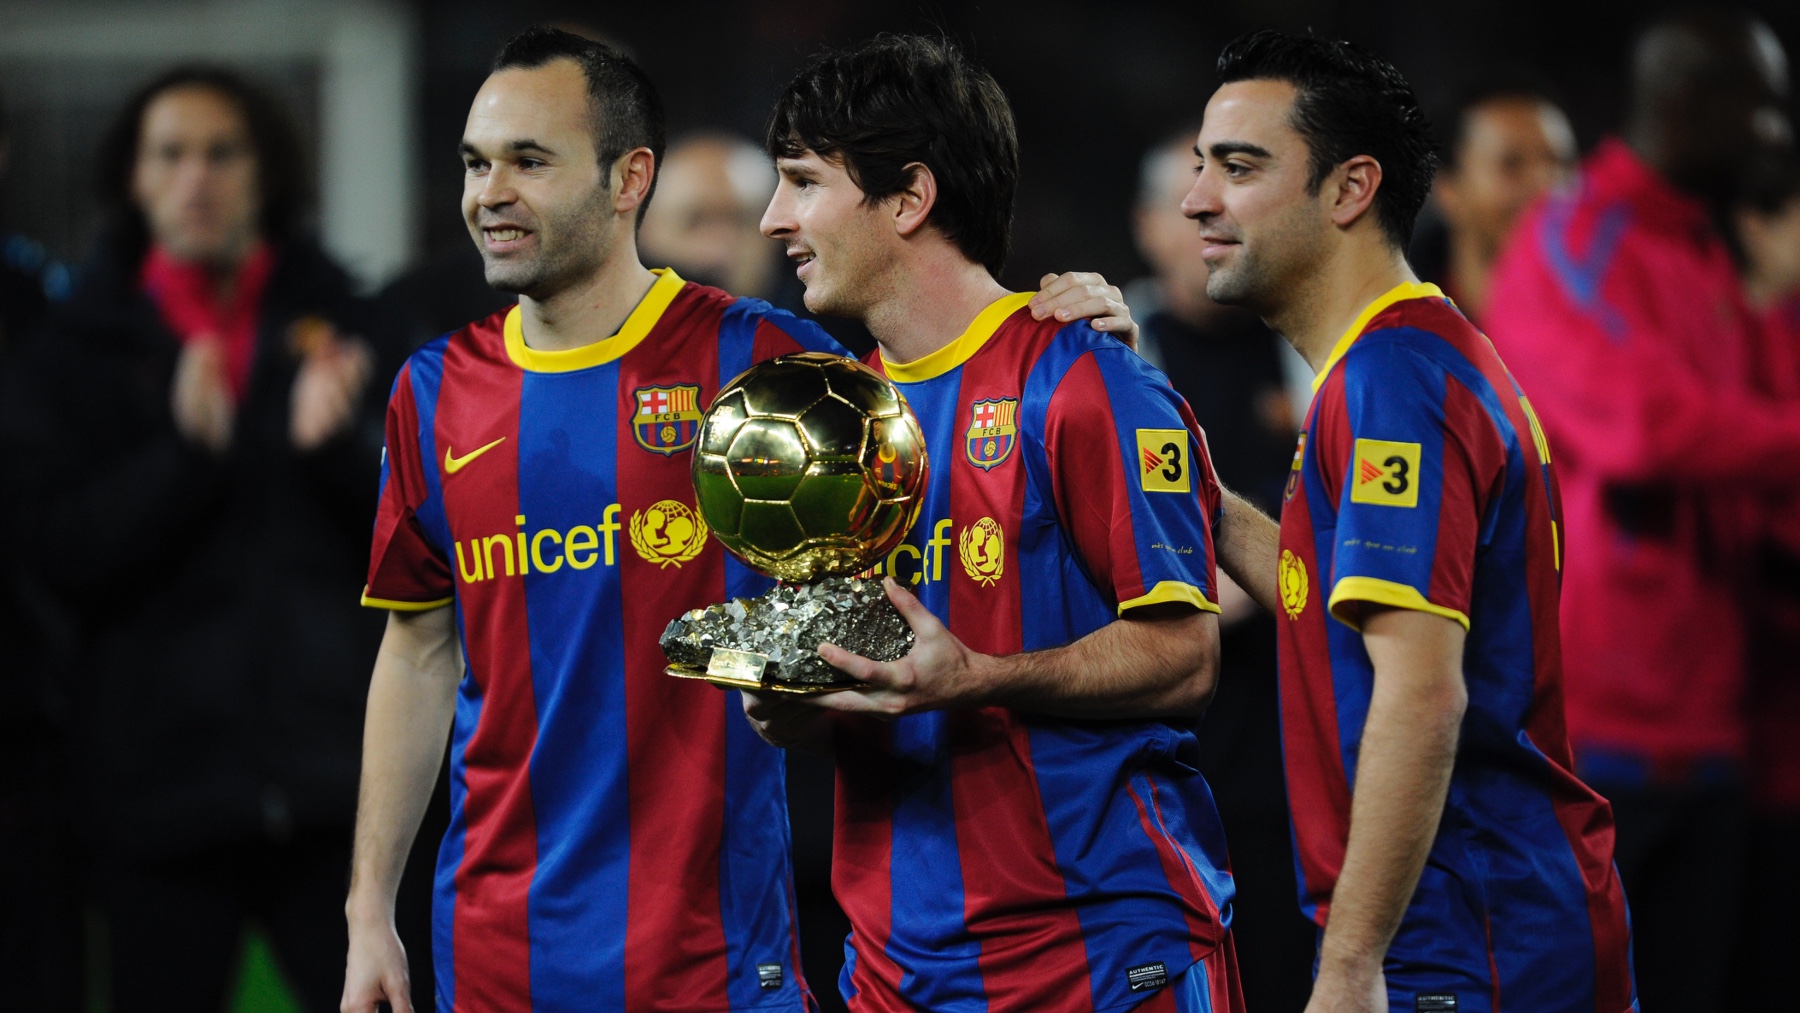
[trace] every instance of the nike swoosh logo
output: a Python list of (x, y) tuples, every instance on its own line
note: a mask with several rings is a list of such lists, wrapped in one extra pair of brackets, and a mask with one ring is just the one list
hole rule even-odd
[(469, 464), (473, 460), (505, 441), (506, 437), (501, 437), (460, 458), (454, 457), (452, 448), (447, 446), (444, 461), (444, 469), (447, 474), (454, 474)]

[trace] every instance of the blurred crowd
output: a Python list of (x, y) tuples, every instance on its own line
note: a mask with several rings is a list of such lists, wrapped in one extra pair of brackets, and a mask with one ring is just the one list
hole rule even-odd
[[(304, 1009), (336, 1009), (346, 947), (343, 910), (367, 681), (384, 617), (360, 606), (390, 381), (412, 347), (509, 301), (484, 285), (474, 249), (435, 257), (376, 294), (361, 292), (308, 233), (304, 155), (289, 112), (239, 71), (183, 65), (152, 78), (117, 112), (96, 168), (110, 223), (85, 262), (65, 268), (25, 237), (0, 234), (0, 445), (7, 461), (0, 577), (0, 977), (7, 1010), (214, 1008), (230, 985), (246, 925), (267, 937), (286, 985)], [(1583, 778), (1613, 801), (1641, 993), (1651, 1011), (1781, 1007), (1800, 885), (1791, 856), (1800, 852), (1800, 191), (1782, 43), (1758, 24), (1719, 17), (1662, 25), (1635, 44), (1626, 117), (1584, 157), (1556, 92), (1528, 67), (1499, 67), (1436, 109), (1444, 166), (1410, 259), (1491, 336), (1541, 418), (1562, 485), (1567, 717)], [(1192, 178), (1195, 123), (1178, 123), (1142, 156), (1131, 233), (1150, 273), (1126, 288), (1146, 355), (1195, 408), (1223, 483), (1277, 513), (1311, 384), (1305, 365), (1256, 318), (1208, 300), (1198, 232), (1177, 207)], [(1279, 741), (1273, 618), (1227, 589), (1220, 688), (1200, 733), (1239, 884), (1234, 926), (1250, 1008), (1298, 1011), (1306, 1001), (1315, 932), (1296, 910)], [(640, 238), (645, 262), (804, 314), (800, 286), (757, 226), (775, 177), (758, 143), (710, 131), (671, 143)], [(829, 897), (830, 769), (795, 753), (789, 774), (806, 967), (830, 1004), (845, 924)], [(442, 811), (417, 845), (400, 916), (420, 1003), (430, 1007), (426, 886)], [(841, 321), (824, 322), (853, 351), (872, 344)], [(29, 143), (0, 127), (0, 157)]]

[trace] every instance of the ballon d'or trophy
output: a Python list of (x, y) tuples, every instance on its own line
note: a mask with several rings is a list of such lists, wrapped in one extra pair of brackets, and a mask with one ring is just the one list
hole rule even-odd
[(689, 612), (672, 621), (660, 640), (670, 675), (700, 679), (722, 687), (802, 693), (824, 692), (858, 684), (818, 656), (816, 646), (827, 641), (874, 660), (895, 661), (911, 648), (913, 632), (887, 599), (879, 581), (860, 576), (901, 542), (920, 512), (928, 473), (927, 452), (919, 423), (894, 384), (856, 360), (818, 353), (798, 353), (760, 363), (728, 383), (704, 415), (691, 461), (698, 509), (715, 536), (747, 565), (781, 582), (755, 599), (738, 599)]

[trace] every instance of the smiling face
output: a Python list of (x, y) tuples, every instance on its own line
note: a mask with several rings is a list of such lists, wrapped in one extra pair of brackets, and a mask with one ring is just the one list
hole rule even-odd
[(511, 68), (491, 74), (475, 98), (461, 143), (465, 172), (462, 206), (466, 224), (484, 258), (486, 279), (494, 288), (541, 300), (595, 274), (621, 240), (630, 241), (630, 224), (620, 221), (611, 201), (610, 172), (598, 165), (593, 116), (584, 73), (574, 60), (556, 59), (536, 68)]
[(1193, 184), (1181, 204), (1183, 215), (1197, 223), (1202, 239), (1200, 255), (1208, 267), (1207, 294), (1220, 303), (1245, 306), (1265, 317), (1274, 316), (1325, 257), (1333, 226), (1330, 203), (1325, 191), (1309, 193), (1309, 148), (1292, 124), (1291, 111), (1297, 91), (1290, 83), (1272, 80), (1248, 80), (1223, 85), (1209, 101), (1196, 146), (1198, 164)]
[(807, 309), (818, 314), (860, 318), (891, 289), (885, 279), (896, 258), (899, 241), (887, 201), (870, 204), (844, 167), (807, 150), (799, 157), (777, 159), (776, 168), (781, 179), (760, 224), (764, 235), (782, 242), (806, 290), (804, 299)]
[(131, 184), (133, 197), (143, 213), (154, 241), (180, 260), (228, 265), (240, 259), (256, 239), (260, 197), (255, 150), (243, 113), (232, 99), (207, 86), (187, 86), (169, 89), (152, 100), (144, 110)]

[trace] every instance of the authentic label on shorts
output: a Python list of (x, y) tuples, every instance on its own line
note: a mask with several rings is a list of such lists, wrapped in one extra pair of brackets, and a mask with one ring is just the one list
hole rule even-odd
[(1458, 1006), (1457, 996), (1453, 993), (1416, 994), (1415, 1003), (1415, 1013), (1456, 1013)]
[(764, 963), (756, 965), (759, 984), (762, 989), (780, 989), (783, 984), (783, 969), (780, 963)]
[(1126, 973), (1130, 991), (1135, 993), (1163, 988), (1168, 982), (1165, 963), (1157, 962), (1127, 969)]

